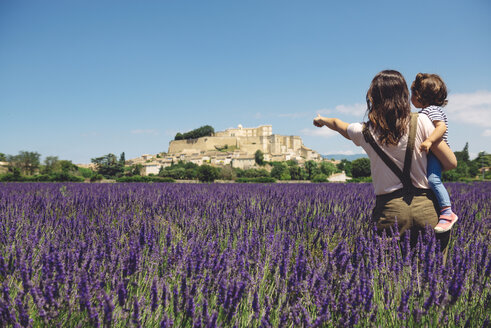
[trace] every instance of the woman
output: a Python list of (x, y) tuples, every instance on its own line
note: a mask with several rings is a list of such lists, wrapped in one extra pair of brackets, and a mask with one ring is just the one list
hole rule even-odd
[[(410, 230), (411, 235), (411, 246), (416, 245), (418, 234), (427, 225), (435, 227), (438, 222), (439, 212), (435, 196), (429, 188), (426, 172), (427, 162), (426, 153), (420, 151), (420, 144), (434, 131), (434, 126), (426, 115), (411, 114), (409, 93), (405, 79), (398, 71), (386, 70), (375, 75), (366, 96), (368, 119), (368, 124), (355, 123), (350, 125), (336, 118), (329, 118), (318, 115), (314, 120), (314, 125), (318, 127), (327, 126), (363, 148), (370, 158), (372, 178), (376, 196), (376, 203), (373, 213), (373, 218), (381, 235), (384, 231), (389, 235), (396, 224), (401, 235)], [(437, 156), (445, 170), (454, 169), (457, 164), (456, 157), (445, 142), (437, 142), (430, 149)], [(437, 235), (442, 251), (446, 250), (450, 232)]]

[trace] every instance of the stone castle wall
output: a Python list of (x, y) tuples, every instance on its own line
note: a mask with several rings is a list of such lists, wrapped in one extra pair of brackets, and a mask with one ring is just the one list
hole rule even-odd
[(266, 125), (256, 128), (244, 128), (240, 126), (235, 129), (229, 129), (220, 132), (216, 132), (213, 136), (203, 137), (195, 139), (170, 141), (168, 153), (172, 155), (186, 154), (187, 155), (199, 155), (203, 156), (226, 146), (229, 148), (229, 152), (238, 151), (242, 154), (253, 157), (256, 151), (260, 150), (264, 153), (266, 157), (273, 159), (279, 156), (288, 159), (292, 158), (310, 160), (310, 159), (321, 160), (320, 154), (304, 146), (299, 136), (288, 136), (272, 134), (272, 125)]
[(234, 129), (228, 129), (224, 131), (220, 131), (215, 133), (215, 136), (222, 136), (243, 137), (264, 137), (272, 135), (272, 126), (270, 125), (263, 125), (256, 128), (243, 128), (240, 124), (239, 127)]
[(217, 149), (215, 147), (233, 146), (237, 146), (237, 137), (201, 137), (203, 138), (184, 140), (175, 140), (170, 142), (169, 147), (169, 153), (198, 153), (204, 151), (214, 151)]

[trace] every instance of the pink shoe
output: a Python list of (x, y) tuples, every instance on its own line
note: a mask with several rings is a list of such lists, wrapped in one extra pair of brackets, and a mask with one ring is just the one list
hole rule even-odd
[(439, 221), (437, 225), (436, 225), (434, 229), (436, 233), (441, 233), (449, 231), (458, 219), (458, 216), (454, 213), (453, 212), (450, 216), (446, 215), (442, 215), (439, 217)]

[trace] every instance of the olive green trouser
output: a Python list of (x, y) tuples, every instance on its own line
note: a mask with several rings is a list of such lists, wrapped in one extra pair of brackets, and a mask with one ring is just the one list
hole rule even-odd
[[(408, 231), (410, 231), (410, 239), (411, 247), (415, 247), (417, 243), (419, 232), (423, 233), (427, 225), (433, 228), (437, 225), (439, 217), (439, 206), (435, 196), (431, 190), (427, 189), (415, 189), (410, 193), (400, 189), (391, 193), (377, 196), (375, 207), (373, 211), (372, 218), (376, 224), (378, 233), (381, 235), (385, 232), (387, 236), (391, 236), (391, 229), (395, 229), (395, 224), (397, 221), (397, 227), (401, 237)], [(450, 237), (450, 231), (436, 234), (436, 238), (440, 244), (440, 249), (443, 254), (444, 262), (446, 261), (447, 249)]]

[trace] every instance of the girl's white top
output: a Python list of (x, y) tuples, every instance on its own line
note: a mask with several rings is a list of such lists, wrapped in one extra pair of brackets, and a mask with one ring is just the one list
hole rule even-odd
[[(371, 174), (376, 195), (380, 195), (389, 193), (403, 187), (402, 183), (399, 179), (377, 154), (373, 149), (370, 144), (365, 141), (362, 131), (363, 123), (352, 123), (347, 127), (347, 132), (352, 141), (358, 146), (361, 146), (367, 154), (370, 160), (371, 170)], [(410, 173), (413, 186), (419, 188), (429, 189), (427, 177), (427, 160), (426, 153), (420, 151), (420, 146), (422, 142), (428, 138), (434, 129), (434, 126), (426, 114), (418, 114), (418, 123)], [(401, 138), (397, 146), (389, 145), (391, 146), (381, 145), (378, 141), (378, 135), (373, 132), (371, 127), (370, 131), (379, 146), (402, 171), (408, 138), (408, 133)]]

